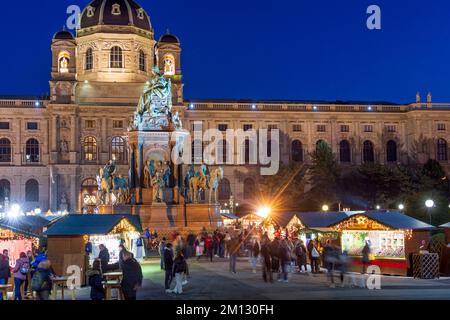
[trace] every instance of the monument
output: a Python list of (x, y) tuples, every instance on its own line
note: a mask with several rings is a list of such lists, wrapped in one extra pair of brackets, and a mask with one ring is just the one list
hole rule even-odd
[[(210, 169), (205, 165), (201, 166), (200, 171), (196, 172), (194, 164), (187, 166), (177, 160), (182, 158), (185, 139), (189, 139), (189, 132), (182, 129), (182, 123), (178, 113), (172, 114), (172, 87), (171, 80), (160, 73), (159, 68), (153, 67), (153, 76), (144, 90), (134, 115), (134, 119), (127, 133), (129, 153), (129, 166), (128, 177), (124, 177), (117, 174), (115, 159), (110, 160), (99, 172), (97, 177), (99, 206), (97, 211), (101, 214), (139, 214), (144, 228), (155, 229), (162, 234), (174, 231), (182, 232), (186, 230), (199, 231), (204, 227), (210, 229), (216, 228), (221, 225), (220, 207), (217, 201), (217, 191), (220, 181), (223, 177), (223, 169), (219, 167)], [(199, 203), (199, 192), (210, 192), (207, 203)], [(187, 171), (184, 175), (183, 168)]]

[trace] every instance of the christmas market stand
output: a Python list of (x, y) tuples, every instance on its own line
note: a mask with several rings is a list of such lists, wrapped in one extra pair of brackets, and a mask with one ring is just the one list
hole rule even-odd
[(99, 245), (103, 243), (109, 251), (110, 257), (110, 264), (118, 263), (119, 255), (119, 245), (122, 244), (130, 251), (134, 253), (137, 259), (142, 254), (141, 235), (142, 229), (139, 216), (133, 215), (120, 215), (116, 214), (106, 215), (82, 215), (75, 214), (65, 216), (52, 225), (44, 234), (47, 238), (48, 250), (48, 257), (52, 264), (56, 274), (65, 275), (68, 266), (76, 265), (80, 267), (83, 274), (92, 264), (94, 259), (98, 257), (99, 249)]
[(33, 251), (35, 249), (39, 248), (40, 242), (40, 236), (43, 232), (44, 228), (51, 222), (46, 219), (39, 216), (19, 216), (15, 217), (8, 217), (0, 219), (0, 253), (5, 249), (9, 251), (10, 262), (10, 266), (13, 267), (21, 252)]
[(443, 249), (441, 256), (442, 261), (441, 262), (441, 273), (445, 276), (450, 276), (450, 221), (449, 223), (441, 225), (440, 228), (443, 228), (445, 232), (446, 242), (447, 245)]
[(347, 252), (352, 260), (351, 270), (361, 272), (362, 270), (362, 250), (367, 242), (370, 247), (370, 264), (379, 266), (382, 274), (399, 275), (412, 275), (413, 269), (413, 255), (419, 253), (424, 243), (428, 243), (430, 239), (430, 232), (434, 227), (397, 211), (365, 211), (367, 212), (351, 214), (345, 219), (330, 227), (340, 234), (342, 250)]

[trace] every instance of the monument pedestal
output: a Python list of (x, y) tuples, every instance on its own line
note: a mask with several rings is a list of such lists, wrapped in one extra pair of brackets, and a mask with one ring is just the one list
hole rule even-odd
[(132, 214), (133, 208), (132, 210), (132, 205), (128, 205), (122, 204), (124, 205), (118, 205), (114, 206), (110, 205), (102, 205), (98, 206), (98, 213), (101, 214)]

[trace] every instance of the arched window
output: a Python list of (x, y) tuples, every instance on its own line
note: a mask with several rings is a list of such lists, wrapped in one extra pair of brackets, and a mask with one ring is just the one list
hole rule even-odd
[(391, 140), (389, 140), (386, 145), (386, 158), (387, 162), (397, 162), (397, 145), (395, 141)]
[(440, 161), (447, 161), (448, 159), (448, 149), (446, 140), (442, 139), (439, 139), (437, 142), (437, 160)]
[(340, 162), (344, 163), (348, 163), (351, 162), (351, 152), (350, 145), (349, 141), (345, 140), (342, 140), (340, 143)]
[(363, 144), (363, 162), (374, 162), (374, 149), (373, 144), (372, 142), (367, 140)]
[(194, 140), (192, 143), (192, 163), (201, 163), (203, 159), (203, 144), (201, 140)]
[(294, 140), (291, 145), (291, 151), (292, 161), (297, 162), (303, 162), (303, 147), (301, 141), (297, 140)]
[(32, 138), (28, 140), (27, 139), (25, 150), (25, 159), (27, 163), (36, 163), (40, 162), (40, 150), (39, 143), (36, 139)]
[(144, 51), (142, 50), (140, 50), (139, 55), (139, 70), (143, 72), (146, 72), (146, 56)]
[(126, 161), (126, 148), (124, 139), (121, 137), (114, 137), (111, 142), (111, 159), (115, 160), (119, 162), (123, 162)]
[(170, 76), (175, 75), (175, 60), (173, 56), (169, 54), (164, 56), (164, 75)]
[(115, 46), (111, 48), (110, 59), (110, 68), (123, 68), (123, 55), (121, 47)]
[(59, 53), (58, 58), (58, 69), (60, 73), (68, 73), (69, 71), (70, 55), (67, 51), (63, 51)]
[(221, 201), (227, 201), (230, 199), (231, 195), (231, 188), (230, 183), (228, 179), (224, 178), (225, 179), (222, 179), (219, 185), (219, 191), (218, 189), (219, 199)]
[(1, 179), (3, 180), (0, 180), (0, 204), (3, 208), (4, 207), (6, 198), (7, 199), (10, 200), (10, 198), (11, 186), (9, 181), (5, 179)]
[(11, 155), (12, 153), (11, 148), (11, 144), (10, 140), (6, 138), (2, 138), (1, 140), (0, 138), (0, 162), (4, 163), (8, 163), (11, 162)]
[(248, 178), (244, 180), (244, 200), (247, 200), (254, 199), (255, 195), (256, 187), (256, 185), (253, 179), (249, 178)]
[(27, 181), (25, 187), (25, 201), (28, 202), (38, 202), (39, 200), (39, 184), (35, 179), (31, 179)]
[(88, 48), (86, 52), (85, 61), (85, 70), (92, 70), (93, 68), (93, 52), (92, 48)]
[(84, 160), (87, 161), (96, 161), (97, 159), (97, 140), (93, 137), (89, 136), (84, 138), (83, 143), (83, 148)]

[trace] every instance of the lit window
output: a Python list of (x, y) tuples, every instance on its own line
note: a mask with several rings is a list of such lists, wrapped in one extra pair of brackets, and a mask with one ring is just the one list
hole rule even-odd
[(97, 160), (97, 140), (93, 137), (86, 137), (83, 142), (83, 148), (84, 160), (87, 161), (93, 161)]
[(115, 46), (113, 47), (112, 47), (110, 55), (110, 68), (123, 68), (123, 55), (121, 47)]
[(69, 71), (70, 56), (68, 52), (64, 51), (58, 55), (58, 68), (60, 73), (68, 73)]
[(115, 137), (112, 139), (111, 146), (111, 158), (119, 162), (122, 162), (126, 160), (125, 151), (126, 150), (125, 146), (125, 142), (123, 138), (121, 137)]
[(175, 75), (175, 60), (173, 56), (171, 55), (165, 55), (164, 58), (164, 75), (170, 76)]
[(25, 152), (25, 159), (27, 163), (38, 163), (40, 160), (40, 149), (39, 142), (35, 139), (31, 138), (33, 139), (29, 139), (26, 143)]

